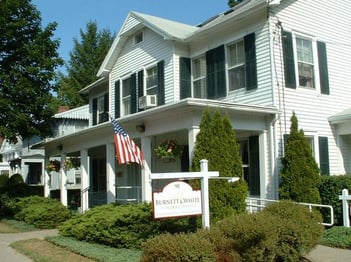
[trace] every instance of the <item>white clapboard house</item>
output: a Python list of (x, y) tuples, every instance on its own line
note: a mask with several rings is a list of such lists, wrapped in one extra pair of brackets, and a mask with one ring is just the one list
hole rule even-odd
[[(205, 108), (217, 109), (230, 116), (240, 146), (245, 176), (249, 186), (249, 195), (263, 198), (278, 199), (280, 160), (284, 151), (284, 136), (290, 132), (290, 117), (294, 111), (311, 147), (322, 174), (334, 176), (351, 172), (351, 13), (351, 1), (257, 0), (245, 0), (237, 6), (213, 17), (199, 25), (190, 25), (133, 11), (128, 14), (98, 72), (99, 79), (80, 91), (89, 96), (89, 126), (82, 130), (45, 141), (38, 146), (45, 149), (46, 158), (59, 157), (62, 169), (56, 174), (62, 203), (67, 204), (67, 191), (69, 187), (66, 170), (62, 167), (65, 159), (74, 156), (80, 158), (80, 172), (81, 207), (83, 211), (96, 205), (118, 201), (150, 201), (152, 197), (152, 188), (149, 177), (152, 172), (188, 171), (192, 156), (202, 114)], [(144, 154), (144, 167), (136, 164), (119, 165), (116, 159), (112, 127), (108, 115), (115, 118), (140, 147)], [(175, 140), (184, 147), (183, 154), (174, 161), (166, 163), (156, 155), (154, 150), (162, 141)], [(45, 182), (54, 175), (47, 171)], [(49, 194), (50, 188), (47, 182), (45, 194)]]

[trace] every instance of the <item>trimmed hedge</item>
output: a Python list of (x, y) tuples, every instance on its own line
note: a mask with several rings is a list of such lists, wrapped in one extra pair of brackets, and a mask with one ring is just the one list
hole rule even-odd
[(20, 198), (13, 199), (6, 196), (2, 196), (2, 201), (7, 215), (13, 215), (15, 219), (26, 222), (28, 224), (34, 225), (36, 227), (42, 229), (46, 229), (55, 228), (64, 221), (70, 218), (71, 214), (69, 210), (56, 200), (51, 199), (43, 197), (35, 196)]
[[(158, 258), (167, 256), (166, 261), (297, 261), (317, 244), (323, 233), (324, 228), (318, 223), (322, 221), (321, 215), (317, 212), (310, 212), (308, 208), (286, 201), (274, 203), (263, 211), (253, 214), (241, 214), (227, 218), (217, 223), (209, 230), (205, 231), (201, 230), (194, 234), (190, 235), (159, 235), (145, 242), (142, 246), (142, 261), (164, 261)], [(202, 257), (204, 250), (202, 246), (206, 247), (206, 256), (207, 260)], [(192, 241), (197, 242), (204, 241), (199, 245), (195, 243), (188, 244)], [(183, 260), (177, 259), (181, 252)], [(190, 258), (194, 258), (194, 260), (187, 260)], [(175, 243), (179, 244), (176, 248)], [(190, 248), (186, 248), (189, 244)]]
[[(333, 206), (334, 212), (334, 225), (343, 225), (342, 205), (342, 201), (338, 198), (342, 194), (342, 190), (345, 188), (351, 191), (351, 174), (346, 175), (332, 176), (322, 176), (322, 182), (319, 187), (321, 199), (322, 204), (329, 205)], [(326, 221), (330, 221), (330, 214), (325, 210), (321, 210), (322, 214)]]
[(61, 235), (89, 242), (102, 244), (119, 248), (131, 248), (139, 249), (142, 242), (160, 232), (168, 232), (172, 233), (179, 232), (185, 232), (193, 230), (189, 224), (187, 219), (175, 219), (160, 221), (153, 221), (151, 204), (143, 203), (141, 204), (134, 204), (124, 205), (112, 204), (104, 205), (91, 209), (83, 214), (76, 216), (59, 226), (59, 231)]

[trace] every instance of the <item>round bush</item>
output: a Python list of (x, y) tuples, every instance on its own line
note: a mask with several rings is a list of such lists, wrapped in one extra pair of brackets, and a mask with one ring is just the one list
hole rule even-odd
[(11, 176), (10, 177), (7, 182), (6, 186), (9, 187), (20, 184), (23, 184), (24, 182), (23, 178), (20, 174), (16, 173), (18, 174), (15, 174)]
[(202, 237), (198, 234), (194, 233), (186, 234), (182, 233), (173, 235), (169, 234), (163, 234), (155, 237), (148, 240), (142, 244), (142, 249), (143, 253), (140, 261), (145, 262), (167, 262), (171, 261), (176, 262), (181, 262), (206, 261), (210, 262), (213, 261), (217, 261), (215, 250), (215, 245), (207, 239)]

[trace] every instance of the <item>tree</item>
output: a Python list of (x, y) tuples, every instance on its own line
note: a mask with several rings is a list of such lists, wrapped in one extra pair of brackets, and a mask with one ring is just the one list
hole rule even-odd
[(62, 60), (59, 56), (57, 50), (60, 41), (52, 39), (54, 30), (56, 29), (56, 23), (49, 23), (46, 28), (41, 28), (41, 19), (40, 14), (30, 0), (2, 0), (0, 6), (0, 116), (0, 136), (5, 137), (11, 142), (17, 142), (17, 137), (27, 138), (37, 135), (44, 137), (51, 134), (50, 120), (55, 110), (50, 106), (52, 86), (52, 82), (55, 78), (55, 69), (62, 64)]
[(285, 146), (285, 153), (282, 162), (282, 168), (280, 174), (280, 178), (281, 178), (279, 191), (280, 195), (280, 199), (289, 199), (297, 202), (320, 203), (320, 197), (318, 188), (320, 181), (319, 168), (312, 154), (312, 150), (305, 137), (302, 129), (298, 132), (298, 120), (294, 111), (291, 120), (291, 124), (290, 133), (287, 138)]
[(87, 98), (78, 93), (78, 91), (97, 80), (96, 74), (106, 55), (112, 43), (115, 36), (108, 30), (98, 31), (97, 23), (89, 21), (86, 26), (86, 31), (80, 30), (81, 41), (78, 41), (78, 39), (74, 38), (74, 47), (70, 54), (70, 59), (66, 66), (68, 75), (66, 76), (61, 73), (59, 77), (58, 94), (58, 98), (62, 104), (70, 106), (71, 108), (83, 105), (87, 103)]
[(212, 115), (207, 108), (203, 114), (200, 125), (200, 131), (197, 136), (194, 154), (192, 162), (192, 171), (200, 171), (199, 161), (207, 158), (209, 171), (219, 171), (220, 177), (240, 177), (239, 182), (229, 183), (225, 180), (211, 180), (209, 189), (210, 195), (210, 208), (212, 220), (216, 221), (234, 213), (244, 212), (246, 207), (245, 200), (247, 195), (248, 189), (247, 185), (243, 178), (243, 172), (241, 159), (238, 145), (236, 141), (236, 135), (228, 116), (222, 116), (217, 109)]
[(244, 0), (228, 0), (228, 6), (231, 8), (238, 4), (242, 2)]

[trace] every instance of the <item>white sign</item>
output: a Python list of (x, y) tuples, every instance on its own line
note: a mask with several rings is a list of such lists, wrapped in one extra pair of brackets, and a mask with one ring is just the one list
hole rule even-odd
[(195, 215), (201, 215), (202, 211), (201, 190), (193, 191), (191, 186), (184, 182), (180, 181), (176, 181), (169, 184), (165, 186), (162, 192), (157, 193), (153, 193), (154, 219), (161, 218), (177, 217)]

